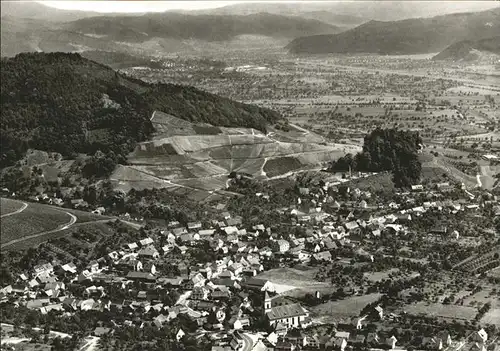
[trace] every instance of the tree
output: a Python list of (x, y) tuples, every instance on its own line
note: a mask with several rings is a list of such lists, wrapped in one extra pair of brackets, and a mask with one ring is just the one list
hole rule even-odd
[(393, 175), (393, 181), (397, 187), (406, 187), (419, 181), (421, 172), (421, 164), (418, 158), (418, 150), (422, 144), (422, 140), (418, 133), (409, 131), (400, 131), (396, 129), (383, 129), (377, 128), (364, 138), (363, 151), (355, 156), (348, 154), (332, 163), (330, 167), (330, 171), (346, 171), (350, 168), (354, 170), (376, 172), (387, 171), (391, 171)]

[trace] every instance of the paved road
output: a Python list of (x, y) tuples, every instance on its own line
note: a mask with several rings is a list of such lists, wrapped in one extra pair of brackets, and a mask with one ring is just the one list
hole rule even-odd
[(22, 207), (19, 209), (13, 212), (1, 215), (0, 218), (2, 218), (17, 214), (18, 214), (24, 211), (28, 206), (28, 204), (24, 202), (22, 202)]

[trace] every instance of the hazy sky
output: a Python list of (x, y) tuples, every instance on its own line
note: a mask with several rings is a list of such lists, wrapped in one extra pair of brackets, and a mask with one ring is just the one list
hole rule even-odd
[[(231, 1), (148, 1), (133, 1), (129, 0), (123, 1), (84, 1), (75, 0), (71, 1), (37, 1), (49, 6), (61, 9), (90, 11), (105, 12), (160, 12), (168, 10), (196, 10), (214, 8), (225, 6), (237, 3), (253, 2), (296, 3), (319, 2), (331, 2), (329, 1), (317, 1), (313, 0), (293, 1), (285, 0), (277, 1), (257, 0), (247, 1), (243, 0)], [(480, 10), (493, 7), (499, 2), (491, 1), (462, 1), (458, 0), (452, 1), (447, 1), (433, 0), (441, 2), (441, 5), (461, 11), (466, 10)]]
[(44, 4), (53, 7), (61, 9), (78, 10), (104, 12), (160, 12), (168, 10), (175, 10), (179, 9), (192, 10), (215, 8), (237, 3), (239, 1), (38, 1)]

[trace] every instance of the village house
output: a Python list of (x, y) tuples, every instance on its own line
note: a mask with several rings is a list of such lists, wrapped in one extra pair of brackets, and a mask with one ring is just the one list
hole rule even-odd
[(280, 253), (284, 253), (288, 251), (290, 248), (290, 243), (287, 241), (282, 239), (277, 241), (277, 249)]
[(316, 261), (320, 261), (328, 262), (332, 261), (332, 256), (330, 252), (331, 251), (324, 251), (314, 254), (313, 256)]
[(150, 245), (151, 246), (143, 247), (138, 251), (138, 256), (141, 258), (153, 260), (154, 259), (158, 259), (160, 255), (159, 253), (154, 246)]

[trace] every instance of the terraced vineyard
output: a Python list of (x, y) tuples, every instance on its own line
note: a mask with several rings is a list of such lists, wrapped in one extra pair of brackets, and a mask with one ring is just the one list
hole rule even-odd
[(205, 124), (199, 125), (190, 123), (167, 114), (155, 112), (150, 121), (158, 129), (153, 140), (141, 143), (129, 156), (129, 165), (118, 167), (111, 178), (116, 188), (127, 191), (133, 188), (141, 189), (154, 187), (166, 188), (176, 192), (180, 189), (191, 190), (196, 199), (201, 198), (204, 191), (206, 197), (225, 188), (228, 174), (234, 171), (248, 174), (265, 180), (292, 172), (319, 167), (349, 152), (354, 154), (360, 149), (356, 146), (330, 143), (326, 143), (324, 138), (302, 129), (292, 128), (289, 133), (274, 129), (267, 135), (254, 129), (244, 128), (219, 128)]

